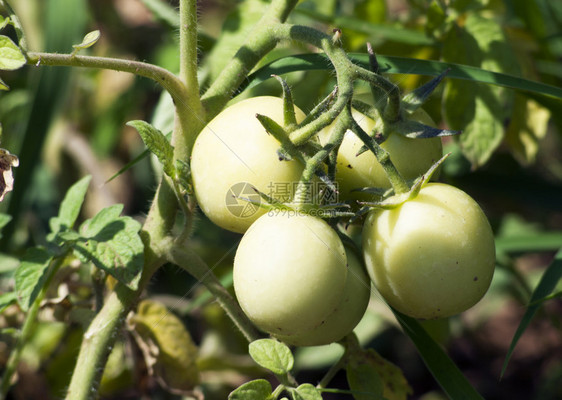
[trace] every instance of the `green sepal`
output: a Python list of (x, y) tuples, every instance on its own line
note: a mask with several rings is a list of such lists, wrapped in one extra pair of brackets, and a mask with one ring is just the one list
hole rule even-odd
[(360, 204), (371, 208), (388, 209), (393, 209), (399, 207), (404, 203), (415, 198), (423, 187), (429, 182), (433, 175), (440, 166), (448, 157), (452, 153), (447, 153), (439, 160), (432, 165), (428, 170), (428, 171), (414, 181), (409, 191), (404, 193), (394, 195), (385, 199), (380, 202), (357, 202)]
[(337, 93), (337, 87), (327, 96), (309, 112), (306, 116), (303, 121), (298, 124), (298, 127), (303, 127), (305, 126), (317, 118), (322, 114), (327, 111), (331, 104), (335, 98)]
[(136, 129), (150, 152), (156, 155), (163, 167), (163, 170), (166, 175), (175, 180), (176, 176), (176, 170), (173, 161), (173, 156), (174, 148), (163, 133), (145, 121), (139, 120), (128, 121), (126, 125), (130, 126)]
[(418, 109), (425, 102), (438, 86), (448, 73), (451, 70), (448, 68), (439, 75), (420, 87), (402, 97), (402, 109), (409, 113), (411, 113)]
[(392, 131), (405, 137), (413, 139), (423, 139), (437, 137), (453, 136), (463, 133), (459, 130), (452, 130), (435, 128), (413, 120), (402, 120), (393, 124)]
[(279, 159), (282, 160), (286, 159), (285, 153), (292, 158), (300, 161), (304, 166), (305, 162), (304, 157), (291, 140), (286, 130), (282, 127), (275, 121), (269, 117), (261, 114), (256, 114), (256, 117), (261, 124), (267, 132), (273, 136), (276, 140), (280, 142), (281, 146), (280, 153), (278, 150)]
[(284, 120), (283, 124), (284, 128), (290, 131), (296, 127), (297, 123), (295, 111), (295, 107), (291, 91), (286, 81), (281, 77), (277, 75), (271, 75), (282, 85), (283, 99), (283, 110)]

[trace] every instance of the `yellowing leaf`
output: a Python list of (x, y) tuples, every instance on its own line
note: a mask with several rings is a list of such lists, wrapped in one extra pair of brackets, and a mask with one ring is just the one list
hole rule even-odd
[[(400, 368), (385, 359), (372, 349), (364, 350), (356, 347), (351, 353), (346, 369), (349, 384), (352, 391), (356, 392), (353, 397), (358, 400), (369, 399), (380, 399), (380, 382), (383, 386), (382, 395), (385, 400), (406, 400), (409, 393), (412, 394), (412, 390), (405, 378)], [(369, 375), (372, 379), (367, 379)]]
[(150, 373), (154, 375), (160, 384), (169, 391), (176, 394), (188, 394), (199, 382), (199, 371), (196, 365), (196, 361), (198, 349), (193, 342), (189, 333), (185, 328), (182, 322), (163, 305), (155, 301), (145, 300), (140, 303), (136, 312), (128, 321), (131, 330), (143, 354)]
[(506, 140), (516, 157), (523, 163), (531, 163), (535, 161), (539, 146), (539, 141), (546, 135), (550, 113), (547, 109), (541, 106), (533, 100), (527, 99), (523, 96), (518, 94), (516, 98), (512, 118), (508, 127), (506, 135)]

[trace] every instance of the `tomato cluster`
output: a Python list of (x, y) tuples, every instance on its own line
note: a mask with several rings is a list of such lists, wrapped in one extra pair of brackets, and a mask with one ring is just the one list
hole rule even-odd
[[(307, 212), (291, 206), (296, 188), (305, 168), (301, 160), (283, 157), (279, 151), (281, 145), (255, 118), (255, 114), (263, 114), (283, 125), (283, 100), (275, 97), (257, 97), (241, 101), (226, 109), (211, 121), (196, 140), (192, 155), (191, 167), (195, 194), (202, 210), (214, 223), (226, 229), (244, 234), (234, 259), (234, 289), (242, 310), (258, 328), (291, 345), (319, 345), (338, 341), (353, 330), (364, 314), (369, 301), (372, 283), (391, 307), (403, 313), (419, 319), (443, 318), (465, 311), (480, 300), (489, 287), (495, 264), (495, 250), (492, 230), (482, 210), (470, 196), (455, 187), (439, 183), (425, 183), (415, 194), (391, 207), (373, 207), (363, 221), (362, 252), (343, 244), (341, 232), (313, 213), (314, 207), (306, 208)], [(337, 157), (335, 179), (339, 187), (340, 200), (351, 201), (365, 198), (352, 189), (364, 187), (391, 188), (385, 172), (372, 152), (357, 153), (364, 143), (352, 132), (347, 131), (340, 145)], [(411, 139), (393, 131), (387, 132), (381, 146), (388, 154), (398, 173), (410, 182), (425, 173), (442, 155), (441, 138)], [(374, 120), (353, 109), (353, 119), (368, 133), (377, 126)], [(329, 126), (317, 134), (316, 144), (325, 145), (334, 126)], [(426, 114), (420, 109), (408, 117), (426, 124), (431, 123)], [(304, 113), (295, 107), (296, 121), (304, 119)], [(265, 199), (285, 206), (267, 205)]]

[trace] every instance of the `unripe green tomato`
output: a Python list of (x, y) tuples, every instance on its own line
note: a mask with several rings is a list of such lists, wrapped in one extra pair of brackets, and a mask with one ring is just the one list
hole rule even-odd
[(311, 330), (290, 336), (288, 335), (273, 335), (277, 338), (290, 345), (301, 346), (316, 346), (329, 344), (340, 340), (351, 332), (360, 321), (366, 311), (370, 298), (371, 282), (361, 262), (354, 252), (346, 248), (348, 271), (343, 295), (335, 311), (327, 317), (325, 321), (319, 326)]
[[(280, 161), (277, 152), (281, 145), (274, 137), (267, 133), (256, 117), (256, 114), (264, 114), (282, 125), (283, 121), (283, 100), (277, 97), (262, 96), (243, 100), (227, 108), (219, 114), (202, 130), (195, 142), (191, 159), (191, 166), (195, 195), (204, 214), (218, 226), (236, 232), (243, 233), (260, 216), (266, 211), (233, 196), (259, 199), (252, 187), (283, 202), (292, 200), (294, 189), (302, 174), (304, 166), (297, 161)], [(295, 106), (297, 121), (304, 119), (304, 113)], [(283, 185), (284, 190), (277, 190), (278, 185)]]
[(495, 249), (493, 232), (487, 219), (480, 207), (468, 194), (452, 186), (438, 183), (431, 183), (423, 187), (417, 196), (396, 208), (388, 210), (374, 210), (369, 213), (364, 225), (363, 236), (363, 250), (367, 270), (376, 287), (389, 304), (402, 313), (421, 319), (441, 318), (457, 314), (471, 307), (481, 299), (489, 287), (495, 267)]
[[(341, 200), (358, 199), (365, 197), (351, 190), (365, 187), (390, 188), (391, 185), (382, 167), (372, 152), (367, 151), (357, 156), (356, 155), (364, 144), (352, 131), (347, 131), (338, 152), (337, 161), (336, 179), (338, 183)], [(392, 162), (402, 177), (408, 180), (414, 179), (426, 172), (432, 164), (443, 156), (441, 138), (415, 139), (407, 138), (397, 133), (390, 132), (387, 138), (380, 146), (389, 153)], [(375, 121), (356, 110), (351, 110), (354, 118), (365, 132), (371, 133), (375, 126)], [(422, 109), (418, 109), (408, 117), (432, 127), (434, 124), (430, 117)], [(328, 140), (331, 129), (329, 128), (319, 133), (320, 143), (324, 143)]]
[(272, 334), (294, 335), (318, 327), (338, 306), (342, 297), (347, 275), (346, 257), (343, 245), (335, 231), (324, 221), (318, 218), (293, 212), (271, 212), (259, 218), (244, 235), (238, 247), (234, 261), (233, 280), (236, 296), (243, 311), (259, 329)]

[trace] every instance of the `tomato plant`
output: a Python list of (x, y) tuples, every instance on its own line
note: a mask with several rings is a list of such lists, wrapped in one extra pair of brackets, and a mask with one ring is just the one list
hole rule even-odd
[[(253, 0), (206, 2), (191, 0), (94, 1), (80, 0), (0, 0), (0, 374), (0, 400), (34, 398), (83, 400), (124, 398), (277, 400), (451, 398), (476, 399), (562, 398), (559, 382), (562, 377), (557, 326), (562, 273), (560, 112), (561, 6), (545, 0), (499, 2), (433, 1), (389, 1)], [(533, 354), (517, 352), (521, 341)]]
[(372, 211), (365, 222), (363, 236), (363, 246), (368, 272), (379, 291), (389, 304), (405, 314), (422, 319), (432, 319), (446, 317), (462, 312), (476, 304), (488, 290), (495, 267), (495, 247), (493, 233), (486, 217), (476, 202), (464, 192), (450, 185), (431, 183), (421, 189), (416, 197), (393, 209)]

